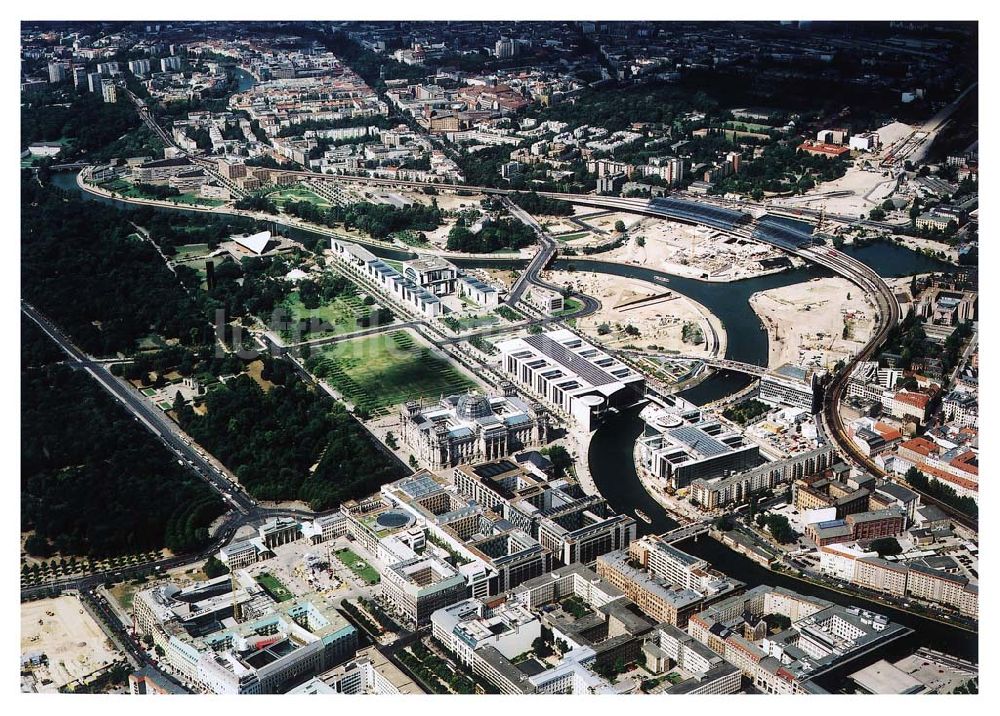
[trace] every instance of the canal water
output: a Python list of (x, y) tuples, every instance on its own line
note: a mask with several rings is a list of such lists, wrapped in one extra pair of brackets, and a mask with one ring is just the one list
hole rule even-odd
[[(617, 264), (599, 260), (574, 258), (557, 260), (553, 267), (564, 271), (571, 263), (576, 270), (589, 270), (659, 283), (702, 304), (720, 320), (728, 334), (726, 358), (764, 365), (767, 357), (767, 336), (748, 301), (752, 293), (830, 275), (829, 271), (820, 267), (807, 267), (762, 277), (727, 283), (713, 283), (675, 276), (643, 267)], [(751, 585), (766, 584), (780, 586), (846, 605), (856, 604), (877, 611), (915, 630), (914, 634), (896, 642), (848, 669), (847, 674), (878, 658), (897, 659), (922, 645), (974, 661), (978, 656), (978, 635), (883, 605), (799, 581), (788, 576), (776, 574), (707, 537), (681, 543), (679, 547), (706, 560), (720, 570)], [(618, 513), (634, 515), (637, 507), (650, 517), (652, 525), (637, 519), (640, 534), (661, 533), (678, 526), (644, 489), (635, 470), (632, 447), (644, 428), (637, 406), (611, 417), (594, 433), (587, 459), (596, 487)], [(862, 248), (847, 248), (847, 252), (884, 276), (902, 276), (946, 269), (948, 265), (895, 244), (877, 243)], [(703, 403), (722, 397), (747, 384), (748, 377), (722, 371), (683, 394), (695, 403)], [(460, 267), (524, 268), (526, 261), (513, 259), (494, 261), (453, 259)], [(74, 173), (55, 174), (52, 181), (63, 189), (77, 191)], [(373, 253), (394, 259), (407, 258), (409, 254), (389, 247), (372, 249)], [(123, 203), (83, 194), (87, 197), (124, 207)], [(838, 688), (831, 680), (824, 687)]]
[(248, 90), (256, 84), (256, 80), (246, 71), (238, 67), (232, 67), (231, 69), (237, 80), (237, 92), (243, 92)]

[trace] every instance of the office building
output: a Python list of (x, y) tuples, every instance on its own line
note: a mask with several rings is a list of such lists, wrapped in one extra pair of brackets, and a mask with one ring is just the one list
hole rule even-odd
[(493, 286), (485, 282), (474, 276), (466, 274), (459, 277), (458, 282), (458, 293), (460, 297), (467, 298), (477, 304), (486, 308), (495, 308), (499, 306), (500, 300), (500, 295), (498, 290)]
[(177, 695), (191, 693), (164, 675), (153, 667), (146, 665), (137, 671), (130, 674), (128, 678), (129, 690), (130, 695)]
[(807, 379), (807, 372), (799, 367), (786, 364), (777, 368), (773, 373), (769, 373), (761, 377), (758, 389), (758, 397), (762, 400), (777, 405), (784, 405), (808, 410), (812, 413), (817, 412), (817, 406), (814, 397), (814, 384), (818, 377), (814, 375), (812, 380)]
[(742, 683), (740, 670), (726, 661), (719, 655), (680, 629), (670, 624), (660, 624), (652, 632), (649, 639), (643, 646), (646, 666), (655, 676), (670, 670), (683, 672), (688, 676), (658, 692), (668, 694), (734, 694), (740, 692)]
[[(688, 627), (689, 634), (739, 668), (758, 690), (767, 693), (826, 693), (814, 680), (839, 665), (909, 634), (912, 630), (889, 621), (885, 616), (852, 607), (843, 607), (818, 598), (802, 595), (783, 588), (761, 585), (742, 594), (718, 602), (691, 617)], [(792, 621), (790, 626), (776, 634), (770, 633), (763, 618), (777, 613)]]
[(643, 376), (608, 354), (566, 329), (498, 342), (496, 346), (501, 354), (501, 366), (514, 382), (541, 396), (553, 406), (575, 418), (584, 430), (592, 431), (603, 418), (609, 408), (632, 404), (643, 396), (645, 391), (645, 380)]
[(433, 636), (464, 665), (470, 668), (474, 666), (475, 650), (490, 645), (508, 659), (512, 659), (532, 649), (532, 642), (541, 635), (541, 622), (524, 605), (512, 600), (491, 600), (488, 606), (482, 600), (471, 598), (438, 610), (431, 617)]
[(353, 273), (375, 283), (395, 300), (416, 310), (426, 316), (433, 317), (442, 314), (442, 305), (439, 297), (411, 280), (364, 248), (356, 244), (333, 238), (330, 243), (334, 257)]
[(174, 176), (191, 171), (197, 167), (188, 157), (177, 157), (176, 158), (148, 161), (133, 168), (132, 173), (133, 179), (138, 183), (147, 183), (164, 182)]
[(905, 517), (898, 505), (884, 509), (848, 514), (845, 518), (820, 521), (806, 526), (805, 532), (819, 547), (839, 542), (848, 542), (866, 539), (870, 540), (885, 537), (898, 537), (903, 533), (905, 525)]
[(750, 496), (784, 483), (825, 470), (837, 457), (836, 449), (829, 445), (824, 445), (783, 460), (766, 463), (750, 470), (712, 479), (697, 478), (690, 485), (690, 498), (703, 508), (712, 509), (729, 504), (738, 505), (747, 502)]
[(696, 479), (708, 480), (746, 471), (758, 466), (763, 460), (758, 446), (745, 440), (742, 434), (726, 428), (717, 420), (707, 417), (697, 408), (675, 412), (660, 412), (646, 413), (651, 419), (647, 421), (646, 434), (639, 439), (640, 463), (643, 469), (675, 490), (687, 487)]
[(554, 561), (566, 565), (575, 563), (592, 564), (599, 555), (617, 549), (625, 549), (635, 535), (636, 526), (634, 518), (614, 513), (600, 495), (584, 495), (579, 486), (560, 481), (551, 483), (535, 478), (522, 467), (507, 459), (482, 464), (461, 466), (454, 472), (455, 488), (476, 503), (499, 514), (507, 521), (533, 538), (552, 555)]
[(438, 257), (425, 257), (403, 262), (402, 267), (403, 276), (436, 296), (450, 295), (455, 293), (458, 274), (458, 270), (456, 266), (445, 259)]
[(619, 589), (653, 620), (682, 628), (686, 627), (689, 618), (703, 607), (705, 600), (703, 595), (689, 588), (678, 586), (630, 564), (627, 552), (619, 550), (602, 555), (597, 558), (596, 571), (600, 577)]
[(357, 651), (353, 659), (302, 684), (289, 691), (289, 695), (306, 694), (339, 694), (356, 696), (363, 695), (376, 695), (421, 694), (425, 693), (421, 687), (397, 667), (373, 645)]
[(183, 677), (205, 691), (218, 694), (265, 694), (282, 693), (295, 683), (330, 668), (355, 654), (358, 638), (356, 630), (335, 610), (305, 599), (297, 599), (276, 603), (245, 571), (237, 572), (183, 588), (171, 583), (162, 584), (136, 593), (133, 608), (137, 631), (150, 637), (163, 652), (163, 659)]
[(382, 574), (381, 587), (382, 595), (405, 620), (418, 626), (426, 625), (435, 611), (458, 602), (466, 596), (466, 581), (464, 576), (444, 560), (435, 556), (417, 556), (386, 568)]
[[(378, 528), (378, 516), (385, 512), (411, 518), (415, 529), (426, 529), (428, 545), (426, 552), (435, 553), (456, 564), (466, 580), (470, 596), (481, 598), (497, 595), (523, 582), (546, 572), (552, 567), (552, 553), (541, 545), (524, 527), (525, 521), (517, 518), (513, 510), (481, 503), (459, 492), (457, 488), (425, 471), (383, 487), (379, 502), (369, 501), (366, 512), (354, 516), (354, 507), (349, 507), (352, 533), (365, 543), (374, 543), (377, 551), (388, 541), (385, 530), (371, 537), (365, 534), (369, 529)], [(460, 467), (455, 474), (457, 479), (464, 479), (465, 474)]]

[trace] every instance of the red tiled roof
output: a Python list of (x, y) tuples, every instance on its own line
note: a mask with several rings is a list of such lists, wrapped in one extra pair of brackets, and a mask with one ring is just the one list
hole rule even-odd
[(963, 453), (952, 460), (949, 464), (961, 470), (978, 476), (978, 466), (970, 463), (977, 458), (977, 454), (973, 451), (970, 450)]
[(839, 156), (850, 152), (849, 148), (844, 146), (815, 142), (809, 140), (798, 146), (798, 150), (816, 153), (826, 154), (834, 156)]
[(879, 433), (884, 440), (889, 441), (902, 438), (902, 434), (899, 430), (880, 422), (874, 424), (875, 431)]
[(919, 463), (916, 468), (927, 475), (932, 476), (947, 483), (951, 483), (973, 491), (978, 492), (978, 483), (972, 481), (952, 474), (929, 465), (925, 463)]
[(921, 409), (921, 410), (925, 409), (930, 400), (928, 395), (921, 393), (907, 392), (901, 391), (895, 394), (895, 400), (908, 404)]
[(940, 450), (939, 446), (935, 443), (922, 437), (916, 437), (900, 444), (899, 448), (908, 450), (926, 456), (933, 454), (937, 454)]

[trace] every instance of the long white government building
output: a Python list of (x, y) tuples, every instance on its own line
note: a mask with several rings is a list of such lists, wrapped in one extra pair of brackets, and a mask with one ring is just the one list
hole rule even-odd
[(500, 342), (495, 345), (500, 352), (502, 368), (516, 383), (544, 397), (550, 404), (575, 418), (584, 430), (592, 430), (600, 423), (609, 408), (629, 405), (643, 397), (645, 390), (645, 377), (609, 354), (565, 328)]

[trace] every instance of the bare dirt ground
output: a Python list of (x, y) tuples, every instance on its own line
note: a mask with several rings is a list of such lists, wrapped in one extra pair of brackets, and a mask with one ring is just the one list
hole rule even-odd
[(780, 269), (766, 270), (760, 265), (761, 260), (782, 256), (779, 250), (757, 242), (742, 242), (705, 227), (695, 227), (649, 217), (638, 222), (629, 229), (630, 240), (623, 246), (600, 255), (600, 258), (645, 266), (680, 276), (711, 281), (729, 281), (772, 273)]
[[(577, 320), (577, 328), (583, 333), (608, 346), (619, 347), (630, 344), (642, 347), (657, 346), (657, 350), (698, 356), (710, 353), (725, 354), (725, 333), (720, 322), (701, 305), (666, 286), (642, 281), (587, 272), (550, 272), (546, 279), (560, 286), (570, 284), (574, 289), (600, 299), (602, 306), (598, 313)], [(687, 323), (697, 325), (706, 339), (699, 344), (685, 343), (682, 339), (683, 326)], [(630, 324), (640, 331), (640, 336), (627, 335), (623, 329)], [(612, 333), (600, 335), (598, 329), (604, 323), (612, 328)], [(644, 298), (653, 300), (632, 305), (624, 305)]]
[[(97, 624), (83, 608), (78, 598), (73, 596), (61, 596), (57, 598), (21, 603), (21, 652), (40, 650), (48, 656), (48, 666), (35, 667), (41, 691), (50, 686), (54, 689), (87, 675), (112, 662), (119, 654)], [(41, 685), (45, 679), (51, 680), (51, 684)]]
[(750, 298), (750, 304), (763, 322), (768, 332), (769, 344), (769, 367), (773, 369), (787, 363), (806, 368), (830, 368), (839, 360), (857, 351), (871, 336), (874, 326), (874, 309), (858, 288), (845, 279), (836, 277), (819, 279), (756, 293)]
[(878, 166), (882, 156), (894, 143), (904, 140), (913, 130), (912, 126), (899, 122), (894, 122), (877, 130), (883, 147), (878, 153), (859, 155), (843, 177), (834, 181), (821, 184), (800, 196), (775, 199), (772, 204), (779, 206), (819, 208), (824, 207), (829, 213), (855, 215), (865, 214), (891, 196), (895, 187), (895, 181)]

